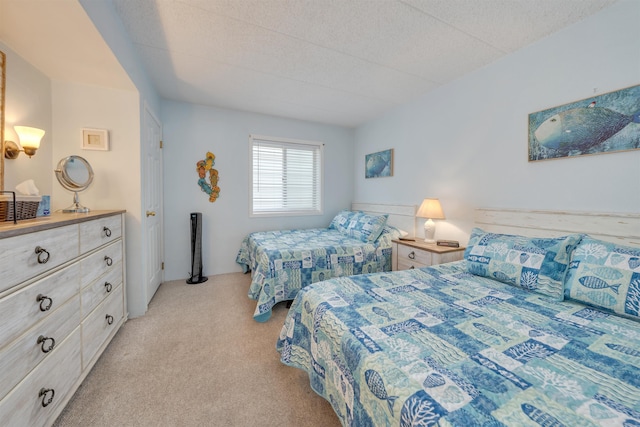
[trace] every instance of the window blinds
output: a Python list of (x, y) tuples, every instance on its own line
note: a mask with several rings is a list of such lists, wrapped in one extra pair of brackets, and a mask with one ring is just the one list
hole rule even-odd
[(251, 215), (278, 214), (318, 214), (322, 212), (322, 143), (289, 140), (267, 137), (250, 136), (252, 165)]

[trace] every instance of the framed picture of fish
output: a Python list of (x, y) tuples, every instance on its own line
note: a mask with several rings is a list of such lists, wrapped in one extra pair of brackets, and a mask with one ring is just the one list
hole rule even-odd
[(640, 85), (607, 93), (549, 109), (529, 114), (528, 147), (529, 161), (607, 153), (640, 149)]
[(390, 149), (365, 155), (365, 178), (369, 178), (388, 177), (393, 176), (393, 149)]

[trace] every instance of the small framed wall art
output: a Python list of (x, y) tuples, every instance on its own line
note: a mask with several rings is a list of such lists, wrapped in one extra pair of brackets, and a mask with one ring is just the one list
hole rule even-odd
[(108, 130), (100, 129), (93, 129), (84, 128), (82, 131), (82, 148), (88, 150), (96, 150), (109, 151), (109, 139)]
[(365, 155), (365, 178), (389, 177), (393, 175), (393, 149), (390, 149)]

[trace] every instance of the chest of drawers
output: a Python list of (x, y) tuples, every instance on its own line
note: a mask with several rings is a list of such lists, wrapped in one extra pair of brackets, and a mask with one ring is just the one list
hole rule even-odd
[(100, 211), (87, 214), (55, 214), (48, 218), (24, 221), (15, 226), (0, 224), (0, 425), (15, 426), (47, 426), (52, 424), (127, 317), (126, 310), (124, 239), (124, 216), (122, 211)]
[(465, 247), (455, 248), (440, 246), (434, 244), (428, 244), (418, 241), (392, 240), (392, 247), (393, 252), (392, 259), (392, 268), (394, 271), (399, 270), (428, 267), (429, 266), (460, 260), (463, 258)]

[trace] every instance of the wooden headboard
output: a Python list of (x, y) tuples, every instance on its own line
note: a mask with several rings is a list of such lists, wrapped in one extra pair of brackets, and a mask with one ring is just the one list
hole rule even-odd
[(415, 230), (416, 216), (415, 218), (416, 209), (416, 205), (394, 205), (384, 204), (364, 203), (354, 202), (351, 206), (352, 211), (361, 211), (372, 214), (388, 214), (387, 223), (402, 230), (407, 231), (411, 237), (415, 237)]
[(595, 238), (619, 244), (640, 248), (640, 214), (628, 213), (604, 213), (533, 210), (478, 208), (475, 212), (475, 225), (484, 230), (492, 232), (508, 234), (516, 234), (528, 236), (554, 237), (570, 233), (580, 233), (587, 234)]

